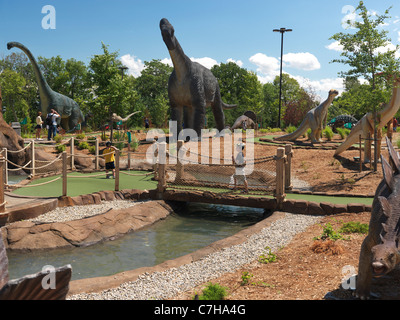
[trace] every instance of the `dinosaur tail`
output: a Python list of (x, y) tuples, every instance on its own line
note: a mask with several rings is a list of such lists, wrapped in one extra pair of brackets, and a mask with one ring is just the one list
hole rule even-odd
[(297, 130), (292, 133), (282, 136), (272, 138), (278, 141), (291, 141), (295, 140), (305, 133), (308, 128), (309, 128), (308, 121), (307, 119), (304, 119), (300, 125)]
[(335, 155), (339, 155), (341, 153), (345, 151), (349, 148), (354, 144), (358, 142), (360, 134), (364, 139), (364, 132), (362, 128), (362, 118), (352, 129), (350, 133), (347, 137), (345, 141), (336, 149), (335, 154)]
[(231, 104), (227, 104), (223, 102), (222, 101), (222, 105), (223, 109), (232, 109), (237, 107), (237, 106), (236, 104), (232, 104), (231, 106)]

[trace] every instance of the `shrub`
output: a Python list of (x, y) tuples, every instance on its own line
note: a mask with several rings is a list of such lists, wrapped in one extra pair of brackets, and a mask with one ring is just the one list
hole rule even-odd
[(65, 151), (66, 150), (66, 146), (63, 144), (59, 144), (61, 145), (57, 145), (56, 148), (55, 146), (57, 153), (61, 153)]
[(76, 135), (76, 139), (82, 140), (86, 138), (84, 137), (86, 137), (84, 133), (81, 133)]
[(267, 246), (267, 247), (264, 248), (267, 252), (268, 253), (264, 253), (259, 257), (258, 261), (261, 263), (266, 264), (276, 261), (276, 254), (272, 253), (272, 252), (271, 248)]
[(340, 139), (345, 139), (347, 135), (345, 129), (343, 128), (336, 128), (336, 130), (340, 136), (342, 138)]
[(88, 150), (91, 154), (95, 154), (96, 148), (97, 147), (90, 145), (92, 146), (88, 146)]
[(200, 296), (198, 296), (199, 300), (223, 300), (227, 295), (227, 289), (219, 284), (215, 284), (209, 283)]
[(60, 135), (58, 135), (54, 137), (54, 141), (58, 144), (61, 143), (62, 139), (62, 136)]
[(297, 128), (295, 126), (291, 125), (285, 128), (285, 132), (287, 132), (289, 134), (295, 131), (296, 131)]
[(345, 234), (356, 233), (367, 234), (369, 229), (369, 225), (365, 223), (363, 224), (362, 224), (359, 222), (347, 222), (349, 223), (344, 223), (340, 230), (338, 231)]
[(78, 145), (78, 149), (80, 150), (84, 149), (88, 149), (89, 147), (88, 143), (85, 141), (81, 141)]
[(134, 135), (132, 139), (132, 143), (131, 141), (130, 146), (132, 151), (136, 151), (138, 148), (140, 143), (136, 136)]
[(324, 134), (328, 141), (331, 141), (333, 137), (333, 133), (332, 129), (328, 126), (324, 129)]

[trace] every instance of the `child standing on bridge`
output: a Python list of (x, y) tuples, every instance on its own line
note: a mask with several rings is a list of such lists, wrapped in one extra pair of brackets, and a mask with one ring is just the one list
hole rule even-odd
[(107, 141), (106, 143), (106, 147), (103, 151), (103, 155), (105, 159), (106, 176), (107, 180), (109, 178), (108, 171), (111, 170), (112, 170), (113, 177), (115, 180), (115, 162), (114, 164), (115, 158), (115, 152), (117, 149), (116, 147), (112, 146), (110, 141)]
[(244, 185), (245, 190), (242, 192), (248, 193), (248, 185), (245, 173), (245, 159), (243, 151), (245, 147), (244, 143), (239, 143), (237, 146), (237, 151), (238, 153), (235, 160), (233, 156), (232, 155), (232, 159), (235, 165), (235, 172), (233, 176), (234, 184), (234, 191), (237, 187), (237, 183), (243, 183)]

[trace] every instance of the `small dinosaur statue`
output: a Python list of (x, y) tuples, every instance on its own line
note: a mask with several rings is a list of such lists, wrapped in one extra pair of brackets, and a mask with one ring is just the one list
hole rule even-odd
[[(372, 112), (369, 112), (362, 117), (356, 124), (352, 129), (350, 133), (347, 137), (345, 141), (337, 148), (335, 152), (335, 156), (340, 154), (347, 150), (351, 146), (359, 141), (359, 135), (364, 140), (374, 133), (374, 116)], [(391, 101), (387, 104), (384, 104), (383, 109), (377, 112), (377, 116), (378, 122), (377, 129), (380, 130), (392, 119), (399, 109), (400, 105), (400, 78), (398, 75), (394, 82)], [(364, 162), (366, 163), (370, 162), (371, 140), (366, 140), (364, 148)]]
[(369, 232), (362, 244), (361, 249), (355, 295), (361, 299), (369, 299), (371, 284), (372, 277), (380, 277), (393, 270), (400, 261), (399, 245), (400, 235), (399, 222), (400, 224), (400, 159), (399, 155), (395, 150), (389, 139), (386, 137), (392, 167), (381, 154), (381, 159), (384, 178), (378, 186), (375, 194), (369, 226)]
[(115, 113), (112, 114), (112, 121), (115, 122), (120, 121), (124, 122), (128, 121), (129, 118), (133, 116), (133, 115), (138, 113), (142, 111), (136, 111), (136, 112), (129, 114), (127, 117), (123, 118), (120, 116), (119, 116)]
[(244, 129), (243, 123), (245, 123), (246, 128), (255, 129), (256, 125), (254, 121), (247, 116), (245, 115), (239, 116), (231, 128), (231, 130), (236, 130), (234, 129), (240, 128)]
[(328, 109), (335, 97), (339, 94), (337, 90), (329, 90), (328, 98), (322, 103), (318, 106), (308, 111), (305, 117), (300, 125), (297, 130), (292, 133), (282, 136), (273, 138), (274, 140), (281, 141), (294, 141), (304, 134), (307, 129), (311, 128), (311, 143), (317, 143), (321, 141), (321, 136), (324, 124), (326, 123)]
[(229, 105), (224, 103), (221, 99), (219, 84), (217, 80), (211, 71), (198, 63), (192, 61), (185, 54), (174, 34), (175, 30), (168, 20), (164, 18), (160, 22), (160, 28), (163, 40), (168, 48), (174, 67), (174, 69), (169, 79), (168, 88), (168, 93), (170, 102), (171, 120), (177, 122), (177, 133), (181, 132), (182, 128), (182, 118), (186, 128), (194, 129), (199, 137), (201, 136), (201, 130), (205, 125), (205, 121), (206, 107), (212, 107), (217, 129), (221, 132), (225, 127), (225, 117), (222, 109), (233, 108), (237, 105)]
[(79, 106), (75, 101), (68, 97), (52, 90), (46, 81), (32, 53), (23, 45), (17, 42), (10, 42), (6, 44), (8, 49), (9, 50), (15, 47), (23, 51), (29, 59), (33, 67), (39, 90), (40, 101), (42, 114), (45, 115), (49, 113), (51, 109), (56, 110), (61, 116), (61, 127), (68, 132), (73, 132), (78, 123), (85, 121), (84, 116)]

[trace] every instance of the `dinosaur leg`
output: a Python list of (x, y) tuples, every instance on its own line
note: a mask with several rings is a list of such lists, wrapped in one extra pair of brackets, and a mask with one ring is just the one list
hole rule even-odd
[(222, 102), (220, 94), (219, 88), (218, 86), (215, 95), (214, 101), (211, 106), (212, 108), (213, 113), (217, 129), (221, 132), (221, 131), (225, 129), (225, 117), (224, 115)]
[(174, 137), (175, 141), (177, 140), (180, 132), (182, 131), (182, 125), (183, 111), (183, 107), (177, 105), (171, 102), (171, 106), (170, 113), (171, 121), (174, 121), (176, 124), (177, 130), (177, 134), (178, 136)]
[(362, 243), (359, 260), (359, 264), (357, 280), (356, 285), (356, 290), (355, 292), (356, 296), (363, 300), (368, 299), (370, 295), (370, 291), (372, 278), (372, 267), (371, 263), (372, 257), (371, 250), (372, 246), (370, 244), (370, 236), (367, 236)]

